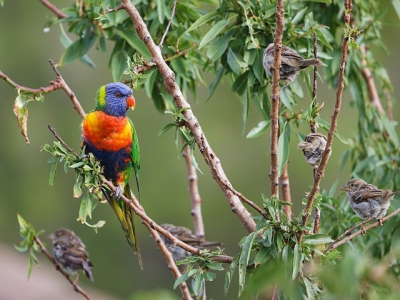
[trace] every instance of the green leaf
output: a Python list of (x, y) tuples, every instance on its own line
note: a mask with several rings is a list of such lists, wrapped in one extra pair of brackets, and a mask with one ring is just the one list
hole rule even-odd
[(257, 126), (251, 129), (247, 135), (246, 138), (254, 138), (259, 136), (266, 132), (269, 127), (270, 123), (270, 120), (266, 120), (259, 122)]
[(296, 24), (302, 20), (303, 20), (303, 18), (308, 8), (307, 6), (302, 9), (303, 10), (298, 11), (291, 21), (292, 24)]
[(27, 127), (28, 113), (27, 104), (29, 100), (25, 99), (27, 98), (23, 96), (18, 91), (19, 95), (15, 98), (13, 110), (18, 122), (21, 132), (24, 137), (27, 144), (31, 143), (30, 142), (29, 139), (27, 135)]
[(323, 30), (323, 28), (317, 28), (315, 31), (317, 35), (318, 39), (321, 43), (327, 47), (332, 51), (333, 51), (333, 49), (328, 40), (328, 39), (325, 34), (329, 34), (331, 33), (327, 30)]
[(228, 50), (227, 59), (228, 65), (229, 65), (231, 69), (234, 73), (239, 74), (241, 70), (241, 68), (243, 68), (247, 67), (247, 64), (244, 62), (242, 57), (237, 53), (236, 53), (231, 49)]
[(397, 122), (391, 121), (385, 116), (382, 116), (381, 120), (383, 125), (388, 133), (396, 148), (400, 147), (399, 146), (399, 140), (396, 131), (395, 127), (397, 124)]
[(211, 59), (214, 62), (218, 60), (226, 50), (231, 39), (235, 31), (234, 30), (230, 30), (227, 32), (221, 37), (213, 41), (210, 45), (207, 51), (207, 57)]
[(313, 245), (324, 244), (330, 243), (334, 241), (329, 235), (323, 234), (316, 234), (314, 235), (304, 235), (302, 242), (302, 243), (307, 244)]
[(229, 267), (229, 268), (226, 272), (225, 276), (224, 291), (223, 295), (225, 297), (229, 289), (231, 281), (232, 281), (232, 277), (238, 265), (238, 261), (240, 257), (238, 253), (233, 259), (232, 262)]
[(399, 19), (400, 19), (400, 0), (392, 0), (392, 4), (396, 12)]
[(278, 170), (279, 172), (278, 176), (281, 176), (282, 173), (289, 156), (289, 151), (290, 131), (290, 127), (286, 122), (284, 128), (284, 129), (280, 136), (279, 135), (278, 144)]
[(218, 11), (214, 11), (205, 15), (200, 18), (189, 27), (184, 33), (187, 33), (194, 30), (211, 20), (215, 18), (219, 13)]
[(294, 249), (293, 265), (292, 280), (296, 280), (295, 279), (300, 269), (301, 263), (301, 247), (296, 242)]
[(49, 180), (49, 185), (52, 186), (54, 185), (55, 177), (56, 176), (57, 162), (54, 162), (51, 167), (50, 171)]
[(199, 295), (201, 290), (203, 279), (203, 277), (201, 273), (199, 273), (195, 278), (193, 283), (192, 284), (193, 292), (196, 294), (194, 295)]
[(73, 196), (74, 198), (78, 198), (82, 195), (81, 182), (78, 181), (78, 176), (77, 179), (74, 185), (73, 190)]
[[(212, 272), (204, 272), (203, 275), (204, 280), (208, 281), (212, 281), (216, 278), (216, 274)], [(223, 268), (222, 269), (223, 271)]]
[(78, 221), (80, 221), (83, 225), (86, 221), (86, 217), (91, 214), (91, 210), (92, 204), (90, 200), (89, 192), (87, 192), (82, 198), (79, 210), (79, 214)]
[(224, 73), (224, 68), (225, 67), (221, 66), (220, 67), (218, 70), (212, 83), (210, 84), (209, 91), (206, 101), (208, 101), (211, 97), (215, 91), (215, 90), (219, 83)]
[(270, 253), (270, 249), (265, 247), (262, 247), (257, 253), (254, 259), (254, 263), (256, 267), (257, 266), (260, 264), (263, 264), (267, 262), (271, 257)]
[(126, 68), (126, 60), (127, 56), (125, 52), (122, 50), (120, 50), (113, 53), (111, 59), (111, 67), (113, 80), (117, 82), (120, 81), (121, 78)]
[(250, 257), (250, 252), (251, 254), (253, 244), (258, 232), (254, 232), (250, 233), (246, 238), (242, 246), (242, 249), (239, 260), (239, 298), (242, 293), (244, 289), (246, 280), (246, 273), (248, 264)]
[(143, 41), (137, 36), (136, 31), (132, 28), (133, 29), (125, 30), (117, 30), (117, 32), (122, 38), (126, 40), (126, 41), (129, 45), (143, 56), (146, 60), (150, 60), (151, 59), (151, 55), (149, 51)]
[(217, 22), (204, 36), (199, 45), (199, 48), (197, 49), (201, 49), (203, 47), (216, 37), (229, 23), (227, 20), (220, 20), (222, 21)]
[(331, 0), (298, 0), (296, 1), (303, 2), (316, 2), (329, 4), (333, 1)]

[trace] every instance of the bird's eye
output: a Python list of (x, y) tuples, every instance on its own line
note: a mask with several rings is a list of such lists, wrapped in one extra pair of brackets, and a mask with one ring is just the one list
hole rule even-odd
[(122, 97), (121, 96), (121, 93), (119, 92), (115, 92), (115, 96), (118, 98)]

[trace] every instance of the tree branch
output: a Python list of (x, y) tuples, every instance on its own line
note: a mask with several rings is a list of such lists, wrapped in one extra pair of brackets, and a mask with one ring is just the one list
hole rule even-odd
[[(164, 257), (167, 263), (168, 267), (171, 271), (173, 273), (175, 280), (177, 279), (182, 275), (177, 266), (175, 262), (171, 253), (162, 241), (160, 237), (158, 232), (152, 228), (150, 224), (146, 222), (142, 222), (147, 228), (153, 237), (157, 245), (157, 246)], [(192, 298), (190, 294), (190, 292), (185, 281), (178, 286), (180, 287), (182, 296), (184, 300), (191, 300)]]
[(366, 48), (365, 44), (361, 44), (359, 48), (360, 50), (362, 60), (361, 63), (362, 67), (361, 69), (362, 75), (364, 79), (367, 86), (369, 98), (369, 100), (372, 104), (380, 113), (385, 114), (385, 112), (382, 106), (377, 90), (373, 76), (371, 70), (367, 67), (366, 52)]
[[(347, 59), (348, 49), (348, 38), (344, 36), (342, 43), (341, 49), (342, 53), (339, 72), (338, 79), (338, 86), (336, 92), (336, 100), (334, 109), (333, 114), (331, 118), (331, 123), (327, 139), (326, 147), (322, 154), (321, 162), (318, 167), (315, 173), (315, 177), (313, 186), (308, 196), (307, 201), (306, 207), (304, 209), (302, 220), (302, 226), (305, 227), (307, 223), (309, 215), (311, 214), (311, 210), (315, 196), (319, 192), (320, 188), (320, 182), (323, 176), (325, 168), (329, 159), (332, 148), (332, 145), (335, 131), (337, 126), (337, 122), (342, 100), (342, 96), (344, 88), (344, 76), (345, 64)], [(351, 0), (345, 0), (344, 20), (346, 24), (350, 23), (351, 12), (352, 8), (352, 4)], [(300, 231), (298, 239), (300, 243), (304, 233)]]
[[(369, 220), (360, 223), (353, 227), (347, 230), (338, 238), (332, 243), (329, 245), (325, 251), (325, 253), (340, 246), (353, 239), (359, 235), (364, 233), (368, 230), (376, 227), (379, 225), (381, 225), (380, 221), (378, 221), (365, 227), (362, 229), (352, 234), (341, 240), (339, 239), (349, 234), (350, 232), (356, 228), (365, 224), (365, 223), (369, 221)], [(400, 213), (400, 208), (397, 209), (397, 210), (383, 218), (382, 219), (381, 221), (383, 222), (391, 218)]]
[(247, 231), (252, 233), (255, 229), (255, 223), (250, 214), (240, 201), (237, 196), (224, 186), (229, 181), (222, 167), (219, 159), (213, 151), (207, 140), (199, 122), (193, 113), (189, 104), (184, 97), (181, 90), (175, 81), (175, 75), (163, 59), (160, 48), (156, 45), (149, 32), (146, 25), (140, 15), (135, 6), (128, 0), (122, 0), (122, 4), (124, 8), (128, 13), (134, 25), (138, 37), (144, 42), (150, 53), (158, 69), (164, 80), (164, 84), (168, 93), (172, 96), (178, 109), (186, 108), (183, 112), (186, 119), (186, 125), (190, 130), (201, 153), (206, 163), (209, 167), (214, 178), (224, 194), (232, 210), (240, 220)]
[(279, 117), (280, 95), (279, 85), (280, 77), (279, 71), (281, 64), (281, 56), (284, 21), (283, 0), (278, 0), (276, 8), (276, 26), (274, 36), (274, 67), (272, 80), (271, 109), (270, 117), (271, 119), (271, 137), (270, 146), (271, 164), (270, 169), (271, 197), (279, 198), (278, 163), (278, 148), (279, 126)]
[(197, 235), (203, 242), (205, 238), (204, 224), (202, 216), (202, 212), (201, 207), (202, 199), (201, 199), (198, 187), (198, 178), (196, 169), (191, 162), (190, 147), (186, 146), (183, 153), (183, 156), (185, 160), (188, 178), (188, 188), (191, 201), (191, 208), (192, 206), (191, 213), (193, 220), (195, 233), (196, 237)]
[(37, 236), (34, 236), (34, 240), (39, 246), (42, 253), (46, 256), (48, 260), (52, 262), (57, 271), (59, 271), (69, 282), (73, 287), (76, 292), (80, 294), (88, 300), (90, 300), (91, 299), (89, 295), (79, 286), (73, 281), (67, 273), (65, 273), (52, 256), (47, 250), (46, 248), (41, 241)]
[(168, 32), (172, 22), (173, 18), (174, 17), (177, 3), (177, 0), (174, 0), (174, 2), (170, 19), (168, 23), (165, 31), (161, 39), (159, 46), (161, 49), (163, 46), (163, 44)]
[[(282, 193), (282, 199), (283, 201), (291, 203), (291, 199), (290, 186), (288, 168), (289, 161), (287, 161), (285, 165), (281, 176), (280, 177), (280, 182)], [(292, 219), (292, 209), (290, 205), (283, 205), (283, 210), (288, 220), (291, 221)]]
[(24, 91), (35, 94), (35, 95), (43, 93), (49, 93), (61, 89), (68, 95), (72, 103), (74, 108), (82, 118), (85, 116), (85, 112), (82, 107), (78, 100), (74, 94), (61, 75), (53, 61), (54, 60), (49, 60), (49, 62), (57, 76), (56, 81), (50, 81), (50, 85), (45, 87), (41, 87), (36, 89), (27, 87), (19, 84), (10, 79), (7, 75), (0, 70), (0, 78), (4, 80), (15, 89)]
[(56, 15), (58, 19), (61, 19), (69, 17), (59, 9), (58, 8), (58, 7), (46, 0), (39, 0), (40, 2)]

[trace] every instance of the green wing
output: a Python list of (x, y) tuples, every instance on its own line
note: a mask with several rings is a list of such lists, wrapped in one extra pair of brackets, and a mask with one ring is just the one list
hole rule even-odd
[(132, 148), (131, 155), (133, 167), (134, 170), (137, 187), (139, 201), (140, 199), (140, 194), (139, 179), (140, 159), (140, 152), (138, 139), (137, 135), (136, 130), (132, 121), (129, 118), (130, 125), (131, 125), (133, 130), (132, 133)]

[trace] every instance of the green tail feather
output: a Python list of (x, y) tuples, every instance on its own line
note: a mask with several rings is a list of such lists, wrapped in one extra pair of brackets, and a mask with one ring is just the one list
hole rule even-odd
[[(143, 268), (143, 264), (139, 244), (135, 230), (134, 217), (134, 213), (130, 206), (126, 204), (123, 200), (118, 200), (114, 197), (110, 196), (108, 193), (104, 192), (105, 195), (108, 202), (113, 209), (117, 216), (120, 222), (121, 226), (123, 230), (128, 243), (133, 251), (137, 256), (139, 265), (142, 270)], [(129, 185), (126, 185), (124, 191), (125, 196), (130, 199), (130, 190)]]

